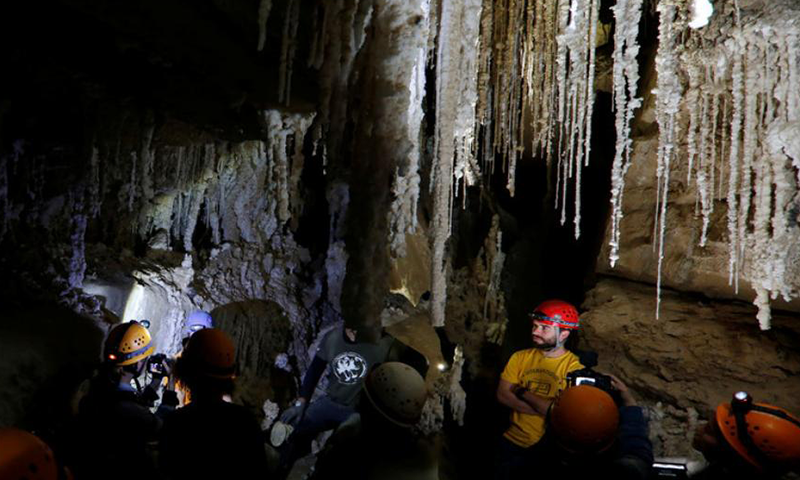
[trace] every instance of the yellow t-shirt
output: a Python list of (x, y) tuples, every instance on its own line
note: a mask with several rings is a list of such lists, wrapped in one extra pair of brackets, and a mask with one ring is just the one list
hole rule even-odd
[[(554, 398), (560, 390), (566, 389), (566, 376), (569, 372), (583, 368), (576, 355), (569, 351), (561, 356), (552, 358), (545, 357), (540, 349), (531, 348), (514, 353), (508, 362), (500, 378), (510, 383), (521, 385), (537, 395), (548, 398)], [(517, 445), (526, 448), (538, 442), (544, 434), (545, 426), (545, 417), (538, 415), (525, 414), (512, 410), (511, 417), (511, 426), (503, 435), (510, 441)]]

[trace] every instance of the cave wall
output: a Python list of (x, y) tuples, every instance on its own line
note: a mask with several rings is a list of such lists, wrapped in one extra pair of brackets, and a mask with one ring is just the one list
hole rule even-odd
[[(47, 21), (44, 39), (8, 49), (11, 66), (0, 105), (0, 260), (3, 300), (22, 313), (30, 301), (59, 305), (93, 320), (94, 329), (81, 330), (80, 368), (97, 356), (101, 334), (117, 321), (150, 318), (159, 351), (178, 351), (180, 321), (191, 309), (209, 309), (237, 343), (245, 384), (236, 398), (268, 416), (289, 399), (309, 359), (308, 350), (320, 332), (343, 321), (371, 333), (409, 318), (441, 324), (442, 353), (435, 350), (429, 328), (421, 345), (450, 369), (432, 381), (437, 396), (426, 408), (426, 425), (468, 439), (496, 433), (505, 415), (493, 399), (497, 376), (509, 354), (528, 345), (528, 312), (542, 299), (555, 296), (583, 305), (586, 347), (599, 351), (601, 366), (626, 380), (650, 410), (658, 455), (689, 455), (685, 439), (692, 423), (734, 389), (747, 388), (763, 399), (797, 410), (797, 304), (776, 299), (772, 332), (758, 332), (754, 307), (737, 302), (755, 297), (744, 275), (738, 293), (728, 282), (726, 195), (716, 193), (705, 246), (699, 247), (698, 192), (684, 163), (675, 164), (669, 190), (662, 301), (655, 319), (658, 264), (656, 241), (659, 124), (656, 120), (654, 35), (640, 57), (644, 103), (633, 124), (633, 157), (623, 190), (620, 259), (612, 269), (608, 261), (611, 226), (605, 226), (608, 190), (613, 112), (606, 96), (587, 103), (594, 108), (591, 167), (580, 186), (565, 188), (573, 172), (540, 150), (551, 141), (521, 124), (532, 119), (506, 106), (528, 104), (508, 75), (525, 76), (516, 56), (503, 53), (524, 33), (527, 49), (533, 48), (533, 31), (516, 32), (514, 23), (493, 26), (513, 6), (521, 23), (523, 2), (483, 0), (481, 17), (474, 16), (479, 1), (448, 9), (438, 2), (376, 1), (217, 2), (193, 25), (185, 7), (144, 2), (132, 11), (101, 10), (93, 2), (51, 1), (84, 34), (59, 45), (65, 27)], [(23, 395), (8, 400), (0, 424), (18, 424), (28, 415), (20, 399), (33, 398), (54, 375), (55, 357), (35, 358), (19, 349), (3, 349), (9, 369), (1, 383), (17, 385)], [(35, 26), (37, 17), (25, 6), (14, 6), (18, 26), (7, 25), (5, 36)], [(692, 92), (700, 87), (682, 75), (684, 131), (691, 125)], [(740, 2), (746, 23), (769, 7), (761, 2)], [(583, 211), (583, 238), (576, 241), (567, 217)], [(548, 105), (546, 123), (554, 133), (557, 105)], [(2, 316), (4, 326), (29, 321), (16, 314)], [(152, 13), (165, 13), (154, 30), (145, 28)], [(184, 25), (188, 52), (182, 50), (176, 25)], [(582, 210), (572, 210), (576, 193), (585, 193)], [(553, 209), (560, 187), (565, 213)], [(106, 70), (96, 68), (103, 58), (116, 59)], [(657, 21), (655, 11), (647, 10), (643, 23)], [(418, 336), (396, 327), (410, 344)], [(690, 144), (685, 135), (679, 143), (683, 155)], [(556, 54), (556, 38), (543, 42)], [(538, 50), (543, 70), (550, 57)], [(532, 134), (541, 145), (529, 147)]]

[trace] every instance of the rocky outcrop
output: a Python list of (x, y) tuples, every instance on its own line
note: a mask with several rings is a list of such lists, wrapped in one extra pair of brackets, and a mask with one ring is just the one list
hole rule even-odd
[(794, 412), (800, 411), (800, 384), (796, 380), (800, 374), (800, 326), (794, 317), (777, 314), (773, 317), (773, 330), (761, 333), (752, 318), (755, 308), (745, 303), (719, 302), (671, 291), (662, 292), (660, 319), (654, 318), (655, 294), (653, 286), (604, 277), (588, 294), (583, 306), (587, 311), (582, 314), (584, 347), (599, 353), (599, 369), (616, 375), (629, 385), (651, 414), (651, 434), (655, 442), (656, 454), (664, 456), (692, 456), (689, 440), (698, 417), (708, 419), (708, 412), (718, 404), (729, 400), (734, 391), (746, 390), (758, 401), (774, 404)]

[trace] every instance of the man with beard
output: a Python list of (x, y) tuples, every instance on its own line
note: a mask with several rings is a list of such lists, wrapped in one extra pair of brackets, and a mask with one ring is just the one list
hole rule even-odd
[(496, 455), (496, 474), (499, 479), (521, 478), (536, 471), (537, 445), (545, 431), (545, 416), (556, 395), (567, 386), (566, 377), (569, 372), (583, 368), (577, 356), (564, 345), (579, 327), (579, 316), (574, 306), (561, 300), (548, 300), (537, 307), (531, 315), (533, 348), (519, 351), (512, 355), (501, 376), (496, 395), (499, 402), (511, 409), (510, 426), (501, 438)]

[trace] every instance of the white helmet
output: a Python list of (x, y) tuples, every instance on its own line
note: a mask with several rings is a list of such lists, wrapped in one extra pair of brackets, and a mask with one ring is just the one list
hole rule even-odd
[(423, 406), (427, 397), (427, 388), (421, 375), (409, 365), (398, 362), (387, 362), (376, 367), (369, 375), (364, 385), (366, 396), (379, 413), (392, 422), (401, 426), (410, 427), (416, 424), (421, 417)]

